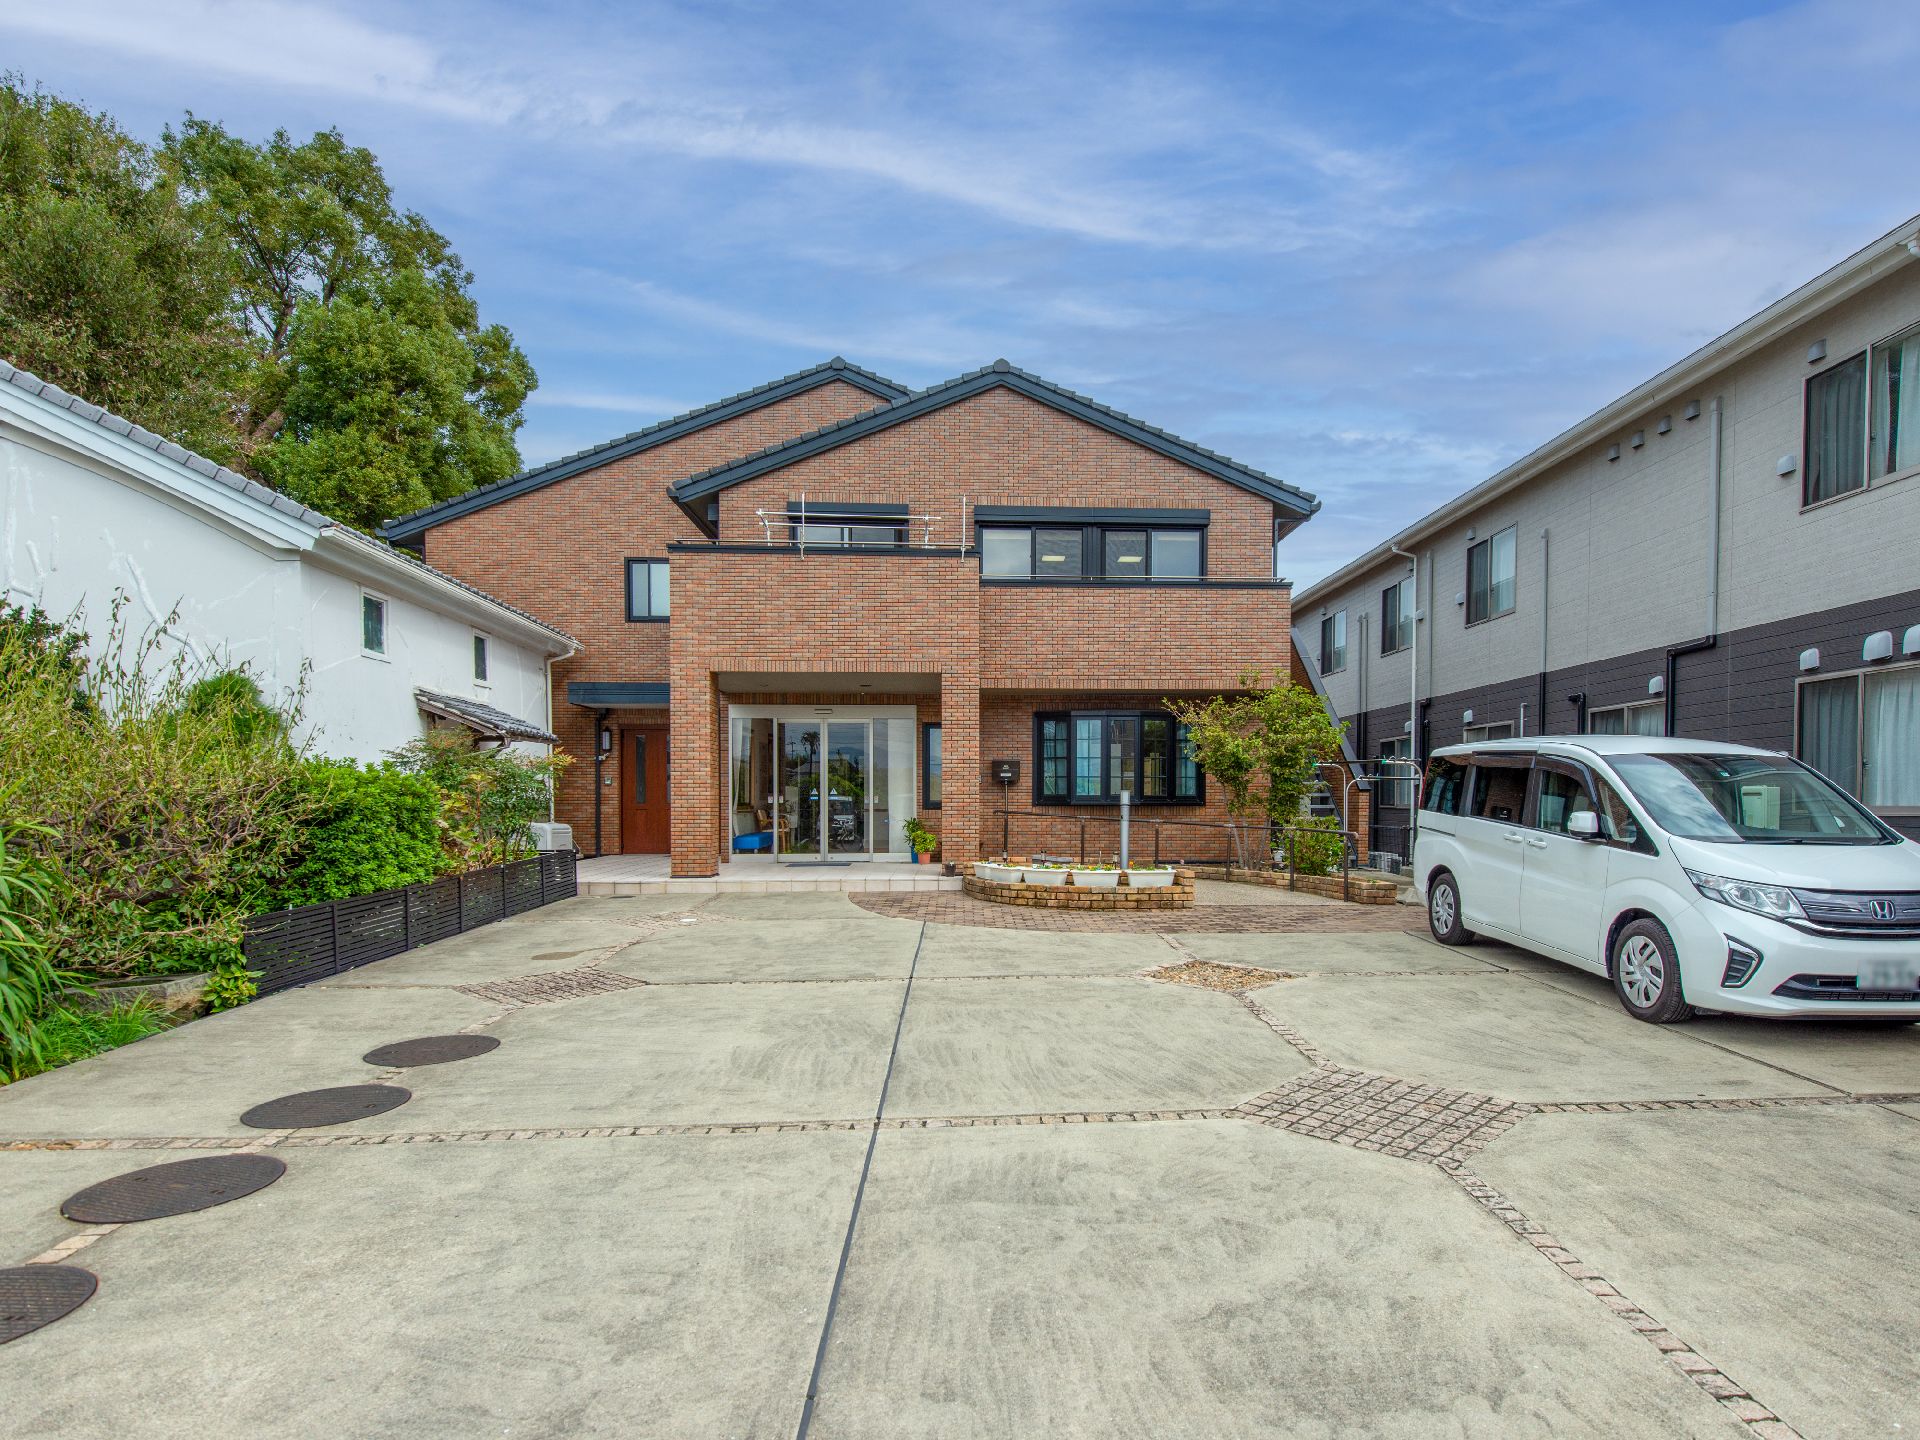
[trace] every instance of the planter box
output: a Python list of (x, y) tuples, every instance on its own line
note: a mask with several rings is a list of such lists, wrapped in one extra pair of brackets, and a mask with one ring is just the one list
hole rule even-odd
[(973, 873), (981, 879), (1000, 884), (1064, 885), (1067, 871), (1058, 869), (1039, 869), (1026, 866), (983, 861), (975, 864)]
[[(1074, 888), (1111, 890), (1119, 887), (1119, 871), (1110, 869), (1040, 868), (1029, 865), (982, 861), (974, 864), (972, 872), (977, 878), (997, 884), (1019, 884), (1064, 887), (1068, 876), (1072, 876)], [(1171, 887), (1175, 882), (1175, 872), (1171, 867), (1147, 870), (1137, 869), (1128, 871), (1128, 888), (1141, 889)]]
[(147, 1000), (167, 1015), (198, 1014), (204, 1005), (204, 988), (211, 977), (209, 972), (175, 975), (98, 983), (93, 995), (70, 990), (64, 997), (66, 1003), (78, 1009), (102, 1011), (137, 1000)]
[(1161, 888), (1173, 885), (1175, 878), (1173, 869), (1169, 867), (1161, 869), (1133, 869), (1128, 872), (1129, 884), (1132, 888)]

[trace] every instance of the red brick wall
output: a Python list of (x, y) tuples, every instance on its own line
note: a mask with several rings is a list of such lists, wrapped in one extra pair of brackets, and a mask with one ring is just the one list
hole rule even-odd
[(898, 502), (941, 518), (935, 541), (955, 545), (962, 537), (963, 504), (1200, 508), (1212, 511), (1207, 567), (1212, 578), (1264, 579), (1273, 577), (1273, 505), (1261, 498), (1011, 390), (993, 389), (736, 486), (720, 495), (720, 534), (724, 540), (757, 541), (764, 536), (755, 509), (781, 510), (804, 492), (810, 505), (840, 501)]
[[(434, 527), (425, 536), (427, 562), (567, 631), (583, 643), (583, 653), (554, 665), (553, 727), (574, 762), (556, 791), (557, 818), (574, 826), (576, 845), (592, 852), (594, 716), (564, 701), (569, 680), (662, 681), (669, 675), (669, 625), (625, 620), (625, 559), (665, 556), (667, 543), (702, 533), (667, 496), (667, 486), (687, 475), (878, 406), (879, 398), (842, 380), (833, 382)], [(605, 767), (603, 824), (607, 851), (619, 850), (618, 757)], [(635, 712), (610, 723), (638, 723), (661, 718), (660, 712)]]
[(1238, 688), (1241, 675), (1251, 667), (1285, 673), (1290, 662), (1290, 593), (1284, 588), (1097, 586), (986, 586), (980, 591), (981, 682), (994, 689), (1048, 688), (1149, 689), (1162, 696), (1172, 691), (1213, 691)]
[[(976, 562), (956, 554), (907, 556), (826, 551), (749, 553), (687, 549), (673, 553), (676, 615), (672, 630), (672, 702), (674, 745), (673, 845), (675, 874), (710, 874), (727, 853), (724, 716), (716, 679), (722, 672), (794, 673), (796, 691), (831, 693), (833, 675), (860, 672), (939, 676), (946, 773), (972, 773), (978, 762), (978, 583)], [(978, 815), (961, 806), (945, 815), (944, 848), (952, 858), (972, 857), (977, 841)]]

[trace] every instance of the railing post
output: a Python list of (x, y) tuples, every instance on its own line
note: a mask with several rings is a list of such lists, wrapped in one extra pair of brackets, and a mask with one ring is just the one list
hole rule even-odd
[(1006, 860), (1010, 855), (1010, 825), (1011, 811), (1002, 809), (1003, 827), (1002, 859)]

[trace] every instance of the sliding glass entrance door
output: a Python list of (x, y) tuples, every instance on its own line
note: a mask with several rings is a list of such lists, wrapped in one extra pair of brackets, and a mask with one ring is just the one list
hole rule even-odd
[(770, 850), (781, 860), (836, 862), (908, 855), (903, 825), (914, 812), (914, 744), (916, 725), (911, 709), (818, 717), (733, 706), (729, 728), (732, 742), (730, 804), (735, 852)]

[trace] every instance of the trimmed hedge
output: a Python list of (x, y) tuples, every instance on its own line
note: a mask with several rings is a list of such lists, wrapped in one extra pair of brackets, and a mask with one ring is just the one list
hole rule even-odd
[(311, 799), (315, 807), (285, 873), (270, 889), (268, 910), (307, 905), (385, 890), (433, 879), (448, 867), (441, 832), (441, 792), (430, 779), (382, 766), (361, 767), (350, 762), (311, 761), (301, 767), (294, 784)]

